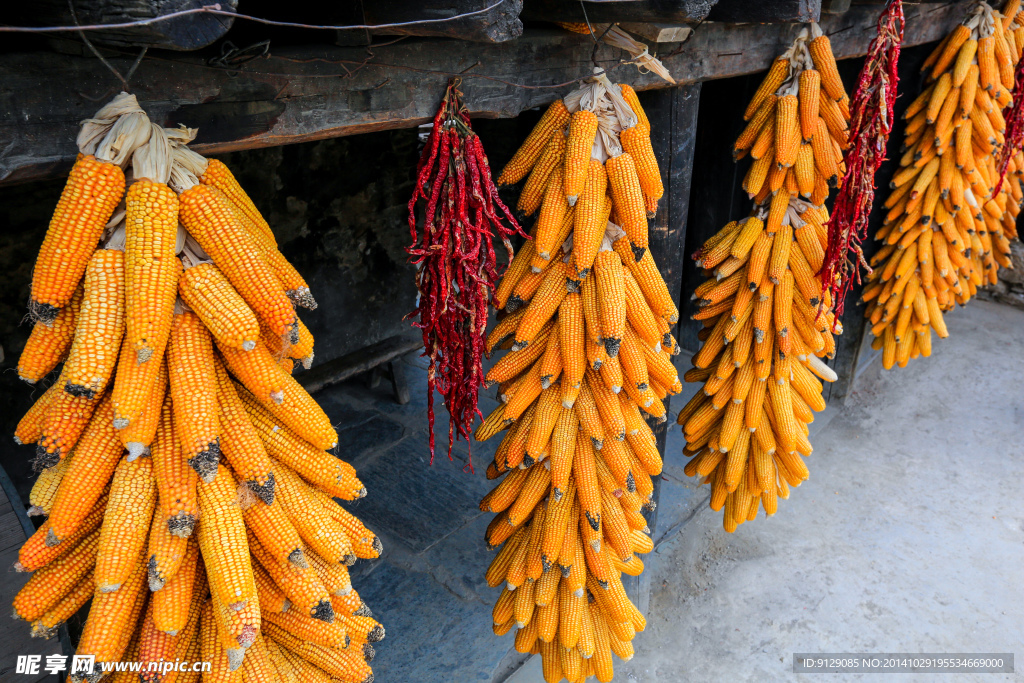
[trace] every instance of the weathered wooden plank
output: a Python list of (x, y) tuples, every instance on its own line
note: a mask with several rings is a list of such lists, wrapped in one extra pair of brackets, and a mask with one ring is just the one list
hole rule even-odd
[[(376, 35), (402, 35), (455, 38), (466, 41), (497, 43), (515, 39), (522, 35), (523, 25), (519, 18), (523, 5), (523, 0), (506, 0), (501, 4), (485, 12), (449, 21), (383, 29), (370, 29), (368, 33)], [(360, 3), (362, 11), (359, 23), (367, 25), (441, 19), (480, 11), (495, 5), (495, 0), (376, 0)], [(365, 38), (367, 30), (339, 31), (340, 44), (353, 44), (352, 39)]]
[(763, 23), (786, 22), (802, 22), (819, 21), (821, 13), (821, 0), (771, 0), (756, 2), (749, 0), (718, 0), (708, 16), (708, 21)]
[[(649, 242), (652, 256), (666, 282), (669, 292), (677, 302), (681, 303), (685, 248), (697, 136), (698, 113), (702, 85), (698, 83), (651, 94), (653, 107), (647, 112), (652, 125), (652, 143), (662, 167), (663, 181), (666, 191), (651, 226)], [(664, 458), (668, 421), (651, 425), (656, 437), (659, 451)], [(679, 324), (673, 328), (673, 334), (678, 338)], [(656, 516), (656, 509), (650, 520), (652, 530)], [(671, 403), (668, 397), (665, 401), (667, 409)], [(658, 119), (650, 119), (652, 110)]]
[(694, 29), (686, 24), (676, 23), (655, 22), (641, 23), (626, 22), (619, 24), (621, 28), (633, 35), (650, 42), (659, 43), (681, 42), (686, 40)]
[(582, 3), (577, 0), (532, 0), (526, 4), (523, 13), (524, 18), (535, 20), (575, 22), (582, 22), (588, 19), (592, 22), (678, 22), (697, 23), (705, 19), (716, 0), (643, 0), (588, 2)]
[[(208, 46), (223, 36), (232, 26), (234, 18), (209, 14), (194, 14), (142, 26), (89, 32), (89, 39), (96, 44), (125, 47), (144, 47), (189, 51)], [(75, 15), (79, 25), (124, 23), (137, 21), (212, 4), (202, 0), (74, 0)], [(75, 25), (67, 0), (37, 0), (24, 4), (21, 10), (11, 9), (16, 20), (9, 23), (36, 26), (68, 26)], [(220, 8), (226, 11), (237, 11), (238, 0), (219, 0)]]
[(390, 337), (378, 343), (351, 353), (297, 375), (297, 379), (310, 394), (314, 393), (328, 386), (338, 383), (389, 362), (405, 353), (422, 348), (422, 342), (417, 336), (407, 335)]
[[(641, 94), (641, 101), (652, 127), (652, 143), (661, 171), (665, 194), (659, 204), (658, 211), (649, 227), (649, 249), (672, 295), (677, 300), (681, 293), (684, 254), (689, 208), (701, 84), (697, 83), (676, 88)], [(631, 599), (642, 612), (646, 613), (650, 589), (650, 572), (639, 577), (626, 580), (624, 585)], [(659, 451), (664, 459), (668, 429), (675, 427), (672, 421), (660, 422), (649, 420)], [(645, 513), (650, 530), (655, 531), (657, 520), (657, 507)], [(655, 477), (653, 501), (658, 504), (661, 477)], [(670, 396), (664, 402), (667, 410), (671, 401)], [(678, 334), (678, 324), (673, 332)]]
[[(472, 115), (479, 117), (512, 117), (529, 108), (546, 104), (570, 89), (565, 83), (591, 74), (593, 54), (614, 80), (629, 83), (639, 90), (667, 87), (667, 83), (630, 65), (616, 63), (623, 53), (602, 43), (595, 52), (592, 38), (553, 29), (531, 29), (521, 39), (497, 44), (474, 44), (426, 39), (406, 41), (375, 49), (370, 59), (364, 49), (323, 46), (286, 47), (231, 72), (209, 66), (191, 56), (175, 61), (162, 57), (145, 58), (134, 77), (140, 101), (154, 119), (170, 126), (181, 123), (200, 128), (196, 149), (211, 153), (280, 145), (372, 131), (414, 126), (431, 120), (449, 74), (463, 74), (463, 89)], [(0, 183), (59, 176), (69, 168), (77, 151), (74, 144), (78, 121), (88, 117), (115, 92), (110, 73), (93, 58), (41, 53), (0, 54)], [(706, 23), (677, 51), (671, 43), (662, 46), (665, 65), (684, 84), (761, 71), (792, 42), (800, 26), (792, 24), (746, 25)], [(863, 54), (874, 31), (878, 7), (856, 7), (843, 16), (827, 17), (822, 26), (833, 35), (833, 49), (839, 59)], [(962, 17), (968, 1), (940, 6), (907, 5), (906, 47), (940, 38)], [(113, 62), (125, 69), (136, 55), (128, 53)]]

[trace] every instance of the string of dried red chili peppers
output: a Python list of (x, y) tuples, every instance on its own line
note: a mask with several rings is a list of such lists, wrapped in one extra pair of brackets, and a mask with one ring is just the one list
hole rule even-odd
[[(484, 381), (483, 361), (489, 298), (498, 279), (492, 231), (498, 234), (512, 258), (513, 249), (508, 238), (515, 233), (524, 234), (508, 208), (500, 201), (480, 139), (472, 130), (457, 79), (450, 82), (417, 167), (416, 188), (408, 204), (410, 233), (414, 244), (406, 249), (417, 268), (418, 306), (408, 315), (420, 317), (414, 325), (422, 330), (425, 355), (430, 359), (428, 374), (428, 411), (431, 464), (434, 458), (434, 389), (442, 395), (449, 414), (449, 460), (453, 442), (460, 437), (469, 441), (472, 422), (478, 414), (478, 392)], [(416, 205), (422, 198), (426, 203), (422, 232), (417, 232)]]
[(868, 220), (873, 202), (875, 186), (875, 173), (885, 159), (886, 146), (893, 123), (893, 109), (897, 93), (899, 52), (903, 38), (904, 16), (901, 0), (892, 0), (882, 12), (878, 20), (877, 33), (871, 44), (858, 79), (858, 85), (852, 101), (850, 144), (844, 158), (846, 170), (828, 226), (828, 245), (822, 268), (824, 288), (832, 294), (837, 320), (843, 311), (845, 297), (852, 286), (853, 276), (860, 283), (860, 266), (871, 272), (860, 245), (867, 235)]
[(1000, 191), (1007, 172), (1010, 160), (1024, 145), (1024, 58), (1016, 64), (1015, 82), (1012, 94), (1012, 103), (1002, 112), (1006, 122), (1005, 141), (1000, 153), (999, 167), (1000, 175), (991, 196), (996, 197)]

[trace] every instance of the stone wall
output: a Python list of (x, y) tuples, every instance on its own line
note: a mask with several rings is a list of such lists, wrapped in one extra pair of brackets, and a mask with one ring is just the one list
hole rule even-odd
[(987, 299), (1024, 309), (1024, 244), (1014, 239), (1011, 243), (1011, 255), (1012, 269), (1000, 268), (998, 275), (998, 282), (979, 291), (979, 298)]

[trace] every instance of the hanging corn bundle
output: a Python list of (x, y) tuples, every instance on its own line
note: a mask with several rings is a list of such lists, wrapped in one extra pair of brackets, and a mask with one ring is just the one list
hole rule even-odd
[(846, 172), (834, 204), (834, 211), (829, 224), (829, 244), (823, 268), (823, 280), (836, 304), (835, 315), (842, 316), (846, 296), (852, 286), (854, 276), (860, 284), (860, 266), (870, 271), (860, 244), (867, 235), (868, 221), (873, 203), (875, 187), (874, 177), (885, 158), (885, 152), (893, 122), (893, 112), (899, 79), (898, 64), (905, 20), (901, 0), (892, 0), (881, 12), (877, 25), (877, 33), (870, 46), (858, 79), (857, 88), (853, 96), (850, 146), (844, 158)]
[(1005, 142), (1005, 121), (1000, 110), (1010, 104), (1016, 64), (1022, 51), (1016, 37), (1024, 33), (1013, 20), (979, 1), (967, 18), (936, 48), (925, 63), (928, 85), (906, 110), (907, 125), (903, 156), (891, 183), (892, 191), (885, 204), (888, 212), (875, 238), (883, 244), (870, 261), (874, 269), (864, 290), (865, 312), (875, 338), (871, 347), (883, 350), (883, 367), (905, 366), (910, 359), (931, 354), (931, 330), (941, 338), (949, 336), (942, 316), (956, 304), (964, 305), (982, 285), (996, 282), (998, 266), (1010, 267), (1010, 240), (1016, 236), (1016, 217), (1020, 210), (1024, 154), (1015, 151), (1008, 165), (1012, 174), (998, 193), (993, 193), (999, 177), (998, 152)]
[(785, 211), (787, 197), (803, 196), (816, 206), (822, 205), (832, 188), (837, 187), (846, 172), (842, 152), (848, 145), (849, 100), (839, 76), (828, 38), (815, 23), (808, 28), (804, 28), (789, 49), (775, 61), (745, 111), (744, 118), (748, 123), (734, 144), (734, 159), (740, 160), (749, 154), (753, 160), (743, 181), (743, 187), (757, 205), (771, 199), (779, 204), (776, 213)]
[[(995, 193), (1000, 192), (1011, 161), (1015, 154), (1024, 147), (1024, 63), (1019, 58), (1015, 67), (1014, 84), (1011, 94), (1011, 103), (1003, 109), (1003, 115), (1006, 122), (1005, 143), (1000, 151), (998, 168), (1000, 175), (995, 187)], [(1007, 29), (1013, 31), (1014, 40), (1012, 44), (1007, 34), (1007, 47), (1016, 47), (1019, 51), (1023, 46), (1024, 34), (1018, 34), (1018, 29), (1024, 26), (1024, 14), (1021, 14), (1021, 0), (1012, 0), (1003, 7), (1004, 21), (1011, 21)]]
[(813, 412), (825, 409), (822, 380), (835, 382), (836, 374), (819, 359), (836, 353), (833, 331), (841, 332), (826, 291), (822, 302), (822, 281), (815, 274), (820, 267), (827, 243), (827, 210), (791, 197), (779, 224), (775, 226), (769, 206), (761, 206), (747, 219), (731, 222), (705, 243), (698, 256), (698, 263), (713, 276), (695, 291), (699, 312), (693, 316), (705, 325), (698, 336), (704, 342), (684, 380), (705, 384), (677, 416), (687, 442), (684, 454), (693, 458), (684, 469), (689, 476), (699, 476), (712, 486), (711, 509), (724, 511), (724, 528), (732, 533), (739, 524), (755, 519), (761, 506), (768, 516), (775, 514), (779, 497), (788, 499), (790, 486), (798, 486), (809, 474), (802, 457), (811, 455), (808, 424), (813, 421)]
[[(80, 158), (115, 179), (130, 162), (129, 187), (82, 191), (82, 166), (74, 170), (37, 262), (37, 282), (47, 273), (78, 273), (78, 279), (34, 290), (32, 308), (42, 316), (18, 364), (24, 379), (37, 382), (63, 361), (59, 377), (23, 418), (15, 433), (18, 443), (37, 444), (37, 465), (44, 468), (30, 494), (31, 512), (48, 518), (20, 550), (16, 569), (34, 574), (14, 600), (15, 615), (30, 622), (34, 636), (45, 637), (92, 600), (77, 652), (97, 659), (95, 674), (72, 674), (71, 680), (96, 680), (104, 662), (153, 662), (184, 660), (212, 662), (215, 680), (371, 680), (372, 645), (385, 634), (351, 586), (347, 568), (359, 558), (377, 558), (382, 549), (377, 537), (333, 500), (361, 498), (366, 492), (352, 467), (325, 451), (338, 441), (326, 415), (289, 373), (293, 362), (311, 361), (313, 340), (295, 314), (293, 303), (316, 306), (303, 279), (278, 251), (271, 230), (225, 166), (186, 149), (196, 131), (167, 131), (149, 122), (130, 95), (114, 99), (125, 113), (85, 122), (83, 136), (98, 124), (123, 133), (125, 117), (137, 118), (132, 148), (102, 163)], [(81, 266), (55, 267), (49, 244), (72, 234), (81, 238), (75, 252)], [(99, 227), (95, 240), (80, 226), (67, 233), (68, 196), (84, 203), (72, 214)]]
[(500, 182), (515, 183), (529, 175), (518, 204), (525, 214), (540, 212), (531, 234), (502, 279), (494, 299), (500, 320), (487, 336), (487, 351), (509, 349), (487, 374), (488, 384), (497, 384), (501, 405), (476, 429), (476, 439), (485, 440), (507, 430), (486, 476), (504, 479), (481, 502), (481, 510), (496, 514), (486, 534), (490, 548), (502, 546), (485, 576), (490, 586), (506, 584), (493, 609), (494, 632), (501, 636), (516, 627), (515, 649), (542, 654), (545, 681), (612, 680), (612, 653), (627, 661), (633, 654), (632, 637), (646, 625), (642, 615), (626, 596), (621, 574), (638, 576), (644, 567), (639, 555), (653, 548), (642, 509), (652, 507), (653, 477), (661, 473), (661, 457), (645, 417), (666, 420), (665, 398), (682, 390), (670, 356), (678, 350), (670, 330), (679, 314), (647, 248), (647, 206), (653, 212), (662, 193), (660, 173), (651, 148), (649, 124), (632, 89), (599, 77), (551, 106), (501, 175)]
[[(487, 305), (498, 278), (492, 235), (496, 231), (512, 258), (513, 251), (508, 237), (522, 230), (498, 196), (480, 139), (471, 129), (468, 111), (462, 102), (457, 79), (450, 82), (417, 167), (416, 189), (408, 204), (410, 233), (414, 244), (407, 249), (417, 267), (417, 307), (410, 315), (420, 317), (415, 325), (422, 330), (425, 352), (431, 361), (428, 370), (428, 412), (431, 464), (434, 456), (434, 424), (433, 395), (435, 388), (442, 394), (449, 416), (449, 460), (455, 439), (468, 438), (477, 414), (478, 391), (483, 382), (483, 349), (488, 313)], [(420, 198), (426, 202), (422, 236), (417, 232), (415, 207)]]
[(828, 213), (822, 204), (844, 173), (842, 151), (847, 145), (847, 100), (827, 38), (813, 23), (773, 65), (744, 114), (749, 123), (734, 146), (736, 159), (749, 153), (754, 159), (743, 185), (757, 205), (750, 217), (729, 223), (706, 242), (694, 257), (709, 278), (692, 294), (699, 310), (692, 317), (705, 325), (697, 337), (704, 343), (683, 379), (705, 384), (677, 416), (687, 442), (684, 454), (693, 458), (684, 470), (711, 485), (711, 509), (724, 510), (723, 525), (728, 532), (756, 518), (761, 507), (769, 517), (777, 511), (778, 498), (788, 498), (790, 486), (798, 486), (809, 474), (803, 458), (811, 454), (808, 424), (813, 421), (813, 412), (825, 409), (821, 380), (834, 381), (837, 375), (819, 359), (835, 356), (834, 334), (841, 333), (830, 292), (819, 275), (828, 245)]

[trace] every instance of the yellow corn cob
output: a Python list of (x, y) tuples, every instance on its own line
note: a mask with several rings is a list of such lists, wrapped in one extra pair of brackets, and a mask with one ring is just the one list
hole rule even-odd
[(614, 250), (618, 253), (623, 263), (627, 266), (639, 285), (650, 307), (655, 314), (664, 318), (670, 323), (678, 322), (678, 311), (663, 279), (649, 252), (645, 252), (639, 260), (628, 258), (633, 253), (626, 238), (621, 238), (613, 243)]
[(609, 187), (618, 221), (625, 232), (634, 251), (634, 260), (646, 250), (648, 242), (648, 228), (643, 195), (634, 159), (628, 152), (611, 158), (605, 164), (609, 182)]
[(54, 466), (43, 470), (39, 475), (31, 490), (29, 499), (31, 506), (27, 512), (27, 516), (48, 515), (51, 509), (60, 485), (69, 467), (72, 456), (70, 455)]
[(218, 160), (209, 158), (206, 170), (199, 179), (201, 183), (217, 189), (225, 195), (228, 200), (244, 213), (247, 218), (258, 228), (265, 237), (273, 242), (274, 238), (272, 230), (227, 166)]
[(286, 295), (293, 304), (312, 310), (316, 309), (317, 305), (308, 285), (302, 276), (278, 249), (275, 239), (255, 226), (241, 210), (225, 197), (223, 202), (230, 210), (236, 221), (252, 239), (257, 248), (259, 254), (275, 275)]
[(63, 384), (59, 380), (53, 384), (34, 402), (32, 406), (19, 421), (14, 434), (14, 441), (19, 445), (35, 443), (40, 440), (50, 407), (56, 396), (63, 393)]
[(218, 348), (232, 374), (254, 395), (261, 401), (267, 404), (274, 403), (281, 404), (284, 400), (284, 387), (289, 376), (277, 364), (265, 344), (258, 343), (250, 352), (222, 345), (218, 343)]
[[(180, 634), (194, 614), (195, 605), (204, 595), (206, 588), (205, 570), (199, 556), (199, 546), (193, 538), (187, 542), (185, 552), (177, 571), (154, 592), (152, 598), (154, 624), (158, 630), (174, 635)], [(151, 575), (151, 589), (154, 587)]]
[(154, 355), (159, 362), (169, 336), (181, 264), (175, 256), (178, 224), (178, 197), (167, 185), (146, 179), (138, 179), (127, 191), (126, 208), (124, 265), (126, 337), (138, 363), (148, 362)]
[(273, 502), (274, 496), (275, 479), (269, 458), (227, 373), (220, 362), (215, 364), (217, 384), (217, 400), (219, 407), (219, 419), (221, 431), (221, 449), (230, 464), (232, 469), (246, 484), (250, 491), (268, 505)]
[(827, 36), (823, 35), (811, 41), (807, 46), (815, 66), (820, 75), (821, 86), (831, 99), (837, 101), (843, 99), (846, 95), (844, 87), (839, 75), (835, 59), (833, 55), (830, 42)]
[(183, 456), (204, 481), (209, 481), (216, 473), (220, 455), (220, 426), (217, 407), (217, 381), (212, 341), (208, 331), (195, 313), (185, 312), (174, 316), (168, 351), (168, 368), (170, 391), (173, 406), (174, 428)]
[(650, 124), (645, 112), (640, 104), (639, 99), (634, 89), (627, 84), (618, 84), (621, 94), (634, 113), (638, 118), (638, 125), (650, 132)]
[(318, 448), (325, 450), (337, 446), (337, 433), (331, 424), (330, 419), (319, 405), (295, 379), (286, 373), (281, 373), (280, 377), (283, 398), (280, 403), (273, 401), (264, 403), (267, 409), (283, 424)]
[[(550, 176), (536, 224), (535, 248), (537, 257), (543, 260), (548, 260), (561, 244), (558, 240), (563, 223), (569, 206), (566, 202), (564, 194), (564, 176), (561, 168), (556, 168)], [(584, 165), (584, 174), (586, 174), (587, 165)]]
[(124, 332), (124, 253), (115, 250), (100, 249), (93, 254), (86, 269), (84, 295), (78, 316), (74, 339), (61, 376), (66, 382), (64, 390), (71, 395), (91, 398), (102, 394), (114, 370)]
[(308, 666), (311, 665), (346, 683), (372, 681), (372, 673), (369, 666), (363, 658), (361, 649), (351, 647), (344, 650), (333, 649), (312, 643), (305, 642), (282, 629), (275, 624), (266, 624), (266, 635), (277, 642), (285, 652), (291, 652), (298, 656), (299, 660), (305, 668), (302, 669), (303, 675), (308, 675)]
[(49, 325), (42, 323), (36, 323), (18, 360), (18, 377), (30, 384), (34, 384), (48, 374), (60, 362), (65, 358), (71, 346), (74, 337), (83, 294), (83, 287), (78, 287), (72, 296), (70, 302), (59, 311)]
[(163, 404), (155, 440), (152, 449), (153, 471), (159, 493), (159, 516), (163, 519), (167, 532), (177, 536), (186, 537), (191, 534), (198, 516), (197, 488), (198, 476), (194, 468), (190, 467), (181, 450), (174, 427), (170, 396)]
[[(165, 396), (168, 396), (168, 385), (169, 381), (166, 357), (160, 360), (156, 381), (152, 385), (149, 396), (136, 419), (118, 431), (119, 437), (133, 459), (148, 452), (157, 430)], [(132, 351), (122, 348), (122, 359), (119, 363), (117, 381), (121, 380), (127, 375), (135, 375), (131, 381), (140, 380), (144, 382), (149, 373), (133, 373), (131, 365), (138, 365), (131, 359)], [(119, 395), (116, 383), (113, 398), (116, 402)], [(118, 424), (115, 405), (115, 426)], [(127, 338), (122, 347), (127, 347), (128, 343)], [(127, 365), (128, 373), (121, 371)]]
[(241, 511), (235, 499), (234, 479), (218, 465), (218, 475), (209, 483), (201, 482), (198, 491), (199, 506), (202, 521), (199, 526), (199, 543), (211, 582), (211, 589), (225, 605), (237, 611), (256, 599), (255, 586), (247, 547), (245, 541), (245, 527)]
[(782, 167), (791, 167), (795, 162), (800, 143), (800, 123), (798, 111), (798, 101), (796, 95), (783, 95), (778, 100), (776, 110), (774, 146), (776, 162)]
[(607, 175), (604, 165), (596, 159), (590, 158), (588, 162), (586, 184), (579, 198), (576, 208), (573, 237), (573, 268), (577, 277), (583, 278), (588, 274), (598, 251), (607, 226), (610, 204), (606, 200)]
[(598, 120), (594, 111), (580, 110), (572, 114), (569, 124), (565, 155), (564, 174), (564, 193), (569, 205), (575, 205), (577, 199), (583, 191), (587, 180), (588, 164), (598, 127)]
[(617, 253), (613, 251), (598, 252), (595, 263), (597, 294), (601, 324), (602, 341), (609, 357), (616, 357), (624, 333), (626, 313), (625, 306), (625, 286), (621, 261)]
[(18, 560), (13, 566), (16, 571), (36, 571), (72, 549), (85, 539), (95, 536), (98, 540), (98, 528), (103, 516), (107, 494), (103, 492), (97, 502), (98, 507), (91, 509), (72, 532), (65, 534), (64, 538), (58, 539), (51, 534), (52, 525), (50, 520), (45, 521), (22, 546), (18, 554)]
[(154, 604), (151, 600), (146, 609), (137, 635), (138, 653), (132, 657), (137, 661), (142, 663), (143, 672), (139, 676), (139, 680), (148, 683), (164, 680), (165, 676), (160, 675), (160, 667), (164, 661), (173, 659), (177, 643), (176, 638), (156, 628), (153, 618)]
[(182, 222), (206, 253), (212, 257), (231, 283), (260, 319), (279, 335), (289, 334), (294, 330), (295, 314), (291, 303), (270, 267), (265, 261), (253, 239), (237, 221), (225, 198), (204, 185), (197, 185), (180, 195), (180, 214)]
[[(383, 545), (376, 535), (359, 520), (331, 500), (326, 512), (344, 528), (351, 541), (356, 556), (362, 559), (373, 559), (379, 557), (383, 550)], [(322, 495), (320, 491), (314, 490), (314, 494)]]
[[(531, 273), (530, 265), (535, 255), (534, 240), (536, 233), (536, 225), (529, 233), (531, 239), (526, 241), (516, 254), (503, 275), (493, 297), (493, 303), (496, 309), (504, 309), (522, 279)], [(514, 313), (514, 309), (507, 312)]]
[(78, 655), (94, 655), (97, 663), (119, 661), (127, 648), (128, 640), (125, 636), (131, 634), (145, 603), (146, 593), (144, 580), (145, 572), (143, 563), (136, 563), (130, 576), (119, 590), (108, 593), (96, 592), (77, 649)]
[(327, 624), (321, 621), (293, 611), (283, 613), (267, 613), (264, 618), (270, 623), (281, 628), (296, 637), (306, 642), (324, 646), (330, 648), (345, 646), (347, 636), (345, 628), (342, 624), (340, 619), (336, 619), (333, 623)]
[(201, 658), (205, 661), (211, 663), (211, 673), (203, 678), (220, 683), (226, 683), (234, 681), (238, 678), (230, 673), (240, 667), (242, 663), (238, 647), (231, 655), (231, 650), (227, 649), (219, 636), (219, 628), (215, 618), (216, 607), (212, 598), (204, 605), (201, 617), (199, 633)]
[(818, 94), (821, 86), (820, 73), (814, 69), (806, 69), (800, 73), (798, 86), (799, 92), (799, 113), (800, 125), (803, 141), (809, 142), (814, 134), (816, 129), (818, 113), (819, 98)]
[(117, 591), (129, 577), (143, 556), (156, 502), (156, 484), (153, 474), (153, 463), (151, 458), (139, 458), (131, 462), (125, 457), (115, 470), (100, 536), (95, 575), (97, 589), (100, 593)]
[(529, 474), (517, 499), (508, 510), (508, 518), (512, 526), (516, 526), (526, 519), (536, 505), (544, 496), (547, 492), (551, 481), (550, 471), (541, 463), (536, 463), (529, 468)]
[(27, 583), (20, 589), (13, 601), (14, 612), (18, 617), (27, 621), (35, 621), (39, 619), (70, 594), (82, 579), (91, 576), (95, 563), (99, 539), (98, 535), (88, 539), (69, 552), (34, 573)]
[(42, 638), (51, 638), (57, 634), (57, 628), (80, 610), (93, 596), (95, 589), (91, 573), (84, 576), (64, 597), (49, 610), (32, 623), (31, 636)]
[(565, 135), (558, 134), (550, 136), (539, 159), (531, 171), (528, 179), (521, 192), (517, 205), (517, 209), (527, 216), (532, 215), (540, 207), (551, 177), (556, 168), (561, 169), (566, 147)]
[(242, 512), (248, 529), (258, 538), (264, 552), (276, 562), (283, 565), (290, 564), (304, 569), (307, 565), (302, 540), (280, 502), (247, 505)]
[(123, 195), (125, 180), (121, 168), (114, 164), (97, 160), (93, 155), (79, 156), (70, 174), (52, 217), (33, 270), (33, 280), (29, 307), (32, 318), (50, 325), (54, 322), (59, 311), (70, 303), (106, 225)]
[[(740, 135), (734, 143), (733, 156), (735, 160), (742, 159), (755, 143), (761, 141), (763, 145), (770, 138), (764, 127), (773, 125), (777, 96), (773, 93), (765, 98)], [(759, 151), (758, 158), (763, 155)]]
[(247, 391), (236, 385), (236, 390), (246, 409), (253, 425), (263, 442), (269, 456), (280, 461), (292, 469), (308, 482), (322, 489), (331, 495), (349, 500), (365, 496), (365, 490), (355, 475), (355, 470), (348, 464), (325, 452), (316, 448), (284, 425)]
[(500, 174), (497, 183), (501, 185), (513, 184), (520, 181), (534, 166), (551, 136), (557, 131), (563, 130), (570, 121), (570, 116), (561, 99), (556, 100), (549, 107), (533, 130)]
[(269, 652), (261, 635), (257, 635), (251, 647), (247, 649), (242, 669), (244, 681), (254, 683), (273, 683), (281, 679), (275, 667), (271, 661)]
[(524, 348), (536, 339), (544, 326), (553, 316), (567, 293), (565, 282), (568, 274), (568, 265), (560, 262), (554, 265), (547, 271), (543, 281), (515, 333), (515, 343), (512, 350), (518, 350)]
[(1000, 77), (994, 54), (995, 43), (995, 39), (993, 35), (989, 35), (981, 38), (977, 42), (977, 60), (979, 68), (979, 74), (980, 78), (979, 85), (986, 90), (993, 91), (1000, 83)]
[(660, 170), (652, 148), (649, 131), (638, 125), (621, 131), (620, 138), (624, 151), (632, 157), (636, 166), (641, 189), (648, 201), (653, 199), (655, 202), (663, 196), (664, 189)]
[(350, 541), (343, 527), (332, 519), (322, 507), (311, 503), (314, 499), (309, 491), (308, 486), (286, 468), (276, 466), (277, 491), (283, 508), (302, 539), (309, 548), (331, 563), (344, 562), (351, 565), (356, 560)]
[(178, 290), (182, 299), (203, 322), (221, 345), (248, 350), (254, 348), (260, 335), (260, 327), (256, 316), (220, 270), (212, 263), (202, 263), (185, 271), (180, 280)]
[(74, 482), (74, 486), (64, 486), (59, 489), (48, 519), (50, 546), (57, 545), (76, 529), (82, 523), (104, 491), (123, 452), (122, 446), (112, 425), (112, 410), (109, 395), (100, 404), (76, 448), (76, 457), (69, 466), (64, 478), (69, 482)]
[(528, 465), (545, 457), (548, 453), (550, 437), (559, 413), (562, 409), (560, 400), (561, 394), (558, 386), (552, 386), (542, 391), (539, 399), (526, 444), (526, 455), (524, 461)]
[(815, 164), (819, 173), (827, 182), (830, 187), (835, 187), (838, 182), (839, 169), (831, 143), (829, 131), (824, 119), (819, 117), (816, 130), (811, 142)]
[(785, 58), (780, 57), (773, 62), (766, 76), (748, 105), (744, 115), (744, 120), (749, 120), (755, 113), (763, 100), (775, 94), (776, 90), (779, 88), (789, 75), (789, 60)]

